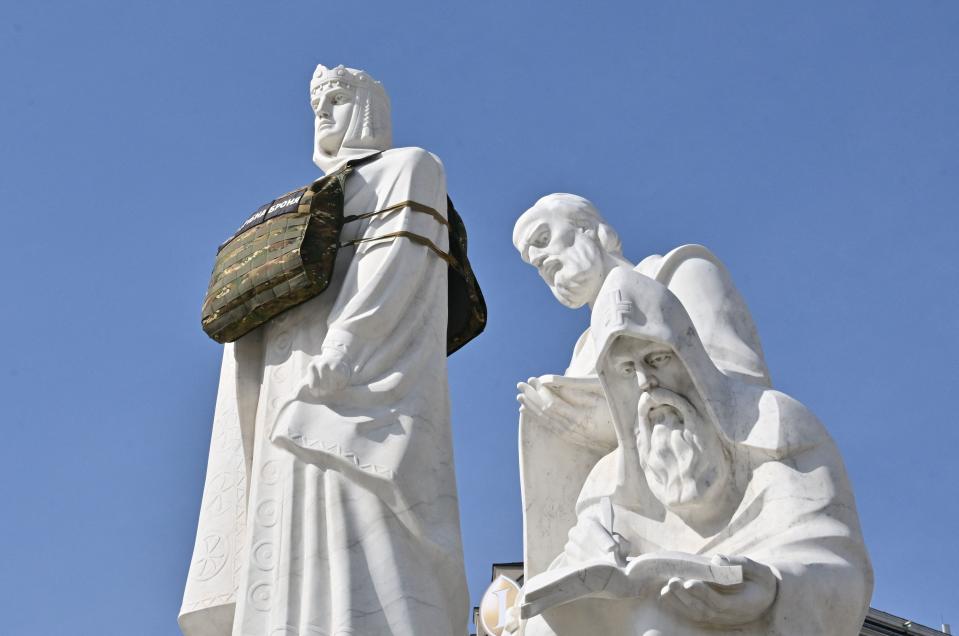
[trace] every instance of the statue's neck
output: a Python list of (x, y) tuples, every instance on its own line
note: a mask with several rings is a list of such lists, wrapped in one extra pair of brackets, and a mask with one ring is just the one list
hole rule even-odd
[(384, 151), (386, 148), (381, 149), (373, 148), (353, 148), (341, 147), (337, 153), (333, 155), (317, 150), (313, 156), (314, 164), (322, 170), (325, 174), (329, 175), (345, 165), (348, 160), (359, 160)]

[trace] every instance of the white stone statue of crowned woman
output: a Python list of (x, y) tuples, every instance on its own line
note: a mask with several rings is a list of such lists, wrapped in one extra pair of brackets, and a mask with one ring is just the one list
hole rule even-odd
[[(345, 225), (341, 239), (352, 247), (339, 249), (330, 286), (321, 294), (285, 312), (225, 348), (213, 428), (213, 437), (196, 542), (179, 621), (186, 636), (308, 636), (441, 635), (466, 633), (468, 610), (452, 454), (446, 365), (447, 263), (433, 251), (403, 235), (414, 234), (449, 252), (445, 172), (438, 158), (421, 148), (391, 148), (390, 102), (381, 84), (361, 70), (318, 66), (309, 87), (315, 118), (314, 161), (327, 175), (350, 161), (354, 168), (346, 182), (343, 212), (349, 216), (395, 208)], [(410, 208), (410, 201), (439, 212), (440, 218)]]

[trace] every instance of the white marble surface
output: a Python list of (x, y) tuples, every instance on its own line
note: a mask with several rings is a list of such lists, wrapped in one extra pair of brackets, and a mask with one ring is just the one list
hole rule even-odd
[[(661, 257), (649, 257), (635, 267), (623, 259), (618, 237), (586, 200), (570, 195), (552, 195), (541, 200), (518, 220), (513, 239), (524, 258), (537, 268), (557, 298), (567, 306), (591, 306), (591, 328), (580, 338), (565, 376), (542, 376), (520, 384), (520, 446), (525, 530), (526, 590), (533, 600), (518, 602), (510, 630), (530, 636), (602, 633), (689, 636), (704, 634), (851, 636), (857, 634), (871, 594), (873, 576), (860, 531), (854, 500), (837, 450), (819, 421), (799, 402), (772, 388), (752, 318), (721, 262), (702, 246), (683, 246)], [(722, 580), (690, 568), (704, 567), (703, 558), (717, 568), (739, 567), (743, 581)], [(601, 574), (605, 585), (570, 589)], [(645, 560), (671, 552), (670, 558), (644, 567)]]
[[(450, 430), (446, 366), (447, 263), (419, 244), (394, 238), (340, 250), (329, 289), (225, 348), (207, 476), (194, 553), (179, 618), (186, 636), (304, 636), (466, 634), (469, 606), (464, 574)], [(445, 212), (446, 190), (443, 166), (435, 156), (419, 148), (390, 148), (389, 103), (382, 86), (361, 70), (318, 67), (309, 93), (316, 117), (314, 162), (327, 173), (346, 161), (383, 151), (380, 157), (358, 166), (346, 182), (345, 213), (374, 212), (408, 199)], [(419, 234), (448, 250), (447, 228), (429, 216), (403, 208), (345, 225), (342, 240), (369, 238), (403, 230)]]

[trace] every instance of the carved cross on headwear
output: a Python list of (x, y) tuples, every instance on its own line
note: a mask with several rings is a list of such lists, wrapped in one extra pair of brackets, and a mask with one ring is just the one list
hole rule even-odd
[(623, 327), (626, 323), (626, 318), (632, 311), (633, 307), (633, 303), (624, 299), (621, 290), (617, 289), (612, 292), (612, 301), (604, 318), (604, 325), (608, 327)]

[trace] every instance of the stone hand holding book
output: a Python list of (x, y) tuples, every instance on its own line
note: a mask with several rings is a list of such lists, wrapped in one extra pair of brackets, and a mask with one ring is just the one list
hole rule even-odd
[(526, 583), (521, 611), (522, 618), (529, 619), (551, 608), (584, 598), (624, 599), (641, 597), (659, 589), (674, 577), (686, 580), (700, 580), (711, 584), (723, 586), (735, 586), (743, 582), (742, 566), (736, 565), (723, 565), (708, 557), (677, 552), (656, 552), (642, 555), (629, 560), (624, 566), (609, 560), (599, 559), (545, 572), (532, 578)]

